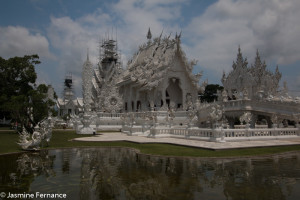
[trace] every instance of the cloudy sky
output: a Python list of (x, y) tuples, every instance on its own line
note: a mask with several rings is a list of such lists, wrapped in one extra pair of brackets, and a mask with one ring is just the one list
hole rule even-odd
[(76, 96), (81, 96), (81, 73), (82, 65), (86, 58), (87, 48), (89, 48), (90, 58), (95, 67), (98, 60), (98, 48), (99, 42), (107, 33), (117, 35), (119, 49), (121, 50), (123, 63), (125, 68), (128, 59), (137, 51), (139, 45), (146, 41), (146, 34), (150, 26), (153, 36), (158, 36), (163, 31), (166, 36), (172, 33), (171, 37), (182, 31), (182, 46), (188, 58), (199, 60), (194, 72), (203, 71), (203, 80), (208, 79), (209, 83), (219, 83), (223, 71), (228, 73), (231, 69), (232, 63), (236, 58), (237, 50), (240, 44), (244, 56), (248, 59), (249, 65), (254, 62), (256, 50), (260, 51), (262, 59), (266, 61), (269, 70), (274, 71), (277, 64), (283, 75), (282, 81), (287, 81), (291, 95), (300, 95), (300, 0), (294, 0), (143, 0), (9, 0), (1, 0), (0, 15), (0, 56), (6, 58), (31, 54), (38, 54), (42, 63), (36, 67), (39, 83), (52, 84), (60, 97), (63, 89), (63, 79), (67, 73), (72, 73), (75, 84)]

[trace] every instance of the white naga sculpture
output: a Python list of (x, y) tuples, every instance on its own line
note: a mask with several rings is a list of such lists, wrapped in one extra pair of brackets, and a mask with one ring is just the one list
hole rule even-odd
[(31, 137), (31, 141), (29, 138), (30, 138), (30, 132), (29, 134), (23, 126), (23, 130), (20, 134), (19, 143), (16, 143), (20, 145), (23, 150), (36, 150), (40, 149), (40, 144), (42, 140), (41, 133), (36, 131), (34, 131)]
[[(51, 138), (52, 136), (52, 118), (50, 117), (46, 119), (39, 122), (34, 131), (32, 135), (23, 127), (22, 133), (21, 131), (19, 134), (19, 142), (16, 144), (19, 144), (23, 150), (36, 150), (40, 149), (40, 145), (44, 143), (42, 142), (45, 141), (48, 147)], [(31, 135), (31, 140), (30, 138)]]

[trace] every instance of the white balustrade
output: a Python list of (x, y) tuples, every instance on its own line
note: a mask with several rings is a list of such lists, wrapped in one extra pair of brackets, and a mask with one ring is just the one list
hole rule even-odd
[[(177, 137), (179, 136), (183, 137), (183, 136), (195, 139), (202, 140), (207, 140), (207, 138), (211, 138), (213, 142), (214, 141), (224, 141), (228, 140), (229, 141), (248, 140), (252, 138), (255, 139), (263, 138), (266, 139), (279, 139), (284, 136), (291, 136), (293, 137), (300, 136), (300, 129), (296, 128), (283, 128), (281, 129), (275, 128), (265, 129), (267, 128), (259, 129), (218, 129), (196, 128), (174, 128), (156, 127), (151, 129), (150, 133), (153, 137), (157, 136), (161, 134), (168, 135), (171, 137)], [(221, 138), (225, 138), (223, 139), (221, 140)]]
[[(175, 117), (171, 125), (165, 120), (168, 113), (167, 111), (156, 111), (157, 122), (155, 124), (153, 119), (146, 119), (145, 116), (153, 116), (152, 110), (147, 112), (133, 112), (134, 125), (128, 121), (129, 118), (123, 122), (122, 131), (133, 136), (136, 133), (145, 134), (149, 134), (149, 137), (170, 137), (187, 138), (199, 140), (205, 140), (209, 139), (212, 141), (234, 141), (247, 140), (272, 139), (276, 139), (300, 136), (300, 128), (269, 128), (265, 125), (256, 125), (256, 129), (247, 128), (243, 125), (236, 125), (234, 129), (213, 129), (181, 126), (187, 117), (187, 111), (180, 111), (174, 112)], [(225, 102), (225, 107), (235, 109), (236, 107), (253, 108), (253, 102), (246, 100), (238, 100), (234, 101)], [(106, 123), (106, 120), (113, 120), (117, 118), (120, 120), (121, 115), (125, 115), (125, 113), (98, 113), (98, 116), (102, 122)]]
[(300, 111), (299, 103), (291, 102), (271, 101), (267, 101), (247, 100), (232, 100), (227, 102), (223, 102), (225, 112), (232, 111), (238, 111), (242, 110), (257, 111), (265, 113), (270, 113), (268, 114), (277, 113), (278, 115), (291, 116), (292, 118), (292, 114), (298, 114)]

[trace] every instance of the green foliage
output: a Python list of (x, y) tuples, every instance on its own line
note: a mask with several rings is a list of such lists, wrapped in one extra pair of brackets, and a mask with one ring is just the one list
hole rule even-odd
[(223, 86), (221, 86), (217, 84), (208, 84), (205, 88), (205, 89), (204, 93), (200, 96), (201, 102), (210, 102), (217, 101), (218, 99), (217, 92), (218, 90), (221, 91), (223, 90)]
[(38, 55), (32, 55), (30, 56), (26, 55), (23, 57), (18, 57), (10, 58), (6, 60), (0, 57), (0, 117), (10, 118), (22, 125), (29, 127), (29, 123), (34, 125), (47, 116), (50, 109), (54, 102), (47, 99), (47, 95), (48, 87), (43, 84), (37, 86), (36, 83), (37, 75), (35, 71), (35, 65), (40, 63)]

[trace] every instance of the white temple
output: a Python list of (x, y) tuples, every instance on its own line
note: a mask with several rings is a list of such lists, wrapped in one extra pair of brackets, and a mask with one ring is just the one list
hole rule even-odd
[(85, 114), (79, 119), (73, 119), (77, 127), (92, 127), (96, 130), (120, 130), (129, 135), (139, 135), (149, 137), (173, 137), (222, 142), (244, 140), (275, 139), (300, 136), (299, 122), (300, 118), (300, 99), (289, 97), (286, 83), (283, 87), (279, 86), (281, 75), (277, 67), (274, 73), (268, 70), (266, 64), (262, 62), (258, 51), (253, 65), (248, 68), (248, 60), (244, 59), (239, 47), (236, 61), (232, 65), (232, 71), (227, 74), (223, 73), (222, 82), (224, 90), (218, 92), (218, 101), (211, 103), (199, 103), (198, 94), (204, 91), (206, 83), (199, 84), (202, 73), (196, 74), (192, 73), (196, 60), (188, 61), (181, 47), (180, 34), (172, 38), (168, 36), (164, 37), (160, 36), (153, 39), (149, 28), (146, 43), (142, 44), (127, 64), (126, 69), (123, 69), (117, 47), (117, 41), (113, 39), (106, 39), (101, 42), (100, 55), (100, 60), (96, 68), (91, 76), (91, 65), (88, 56), (83, 68), (83, 90)]
[(93, 97), (95, 110), (106, 112), (129, 112), (159, 110), (168, 110), (171, 103), (175, 105), (176, 109), (181, 110), (187, 110), (188, 101), (195, 103), (199, 92), (201, 88), (198, 84), (202, 74), (192, 74), (193, 66), (197, 63), (194, 61), (188, 61), (180, 45), (180, 36), (176, 35), (174, 39), (167, 37), (162, 38), (162, 33), (158, 38), (151, 39), (150, 28), (147, 35), (148, 42), (140, 46), (138, 51), (127, 64), (126, 70), (122, 70), (116, 46), (116, 41), (111, 39), (103, 41), (101, 46), (102, 50), (100, 56), (101, 60), (98, 64), (98, 68), (94, 70), (93, 83)]
[(277, 67), (274, 74), (267, 70), (265, 62), (261, 62), (260, 56), (258, 50), (257, 51), (255, 60), (254, 64), (249, 69), (247, 59), (244, 59), (241, 52), (241, 50), (239, 47), (237, 57), (236, 63), (235, 61), (232, 66), (233, 70), (226, 76), (224, 72), (222, 79), (222, 83), (228, 95), (229, 99), (249, 98), (250, 99), (261, 98), (265, 98), (268, 96), (274, 96), (278, 95), (279, 86), (279, 82), (282, 76)]
[(167, 37), (162, 38), (162, 35), (151, 40), (151, 33), (149, 28), (148, 37), (148, 42), (140, 46), (139, 50), (128, 63), (127, 68), (121, 75), (116, 85), (120, 88), (120, 92), (123, 96), (124, 105), (123, 110), (127, 112), (158, 110), (168, 110), (172, 102), (177, 110), (187, 110), (188, 101), (195, 103), (201, 86), (198, 85), (201, 74), (197, 74), (195, 75), (192, 73), (193, 67), (196, 63), (195, 61), (188, 61), (180, 45), (180, 36), (176, 35), (174, 39)]

